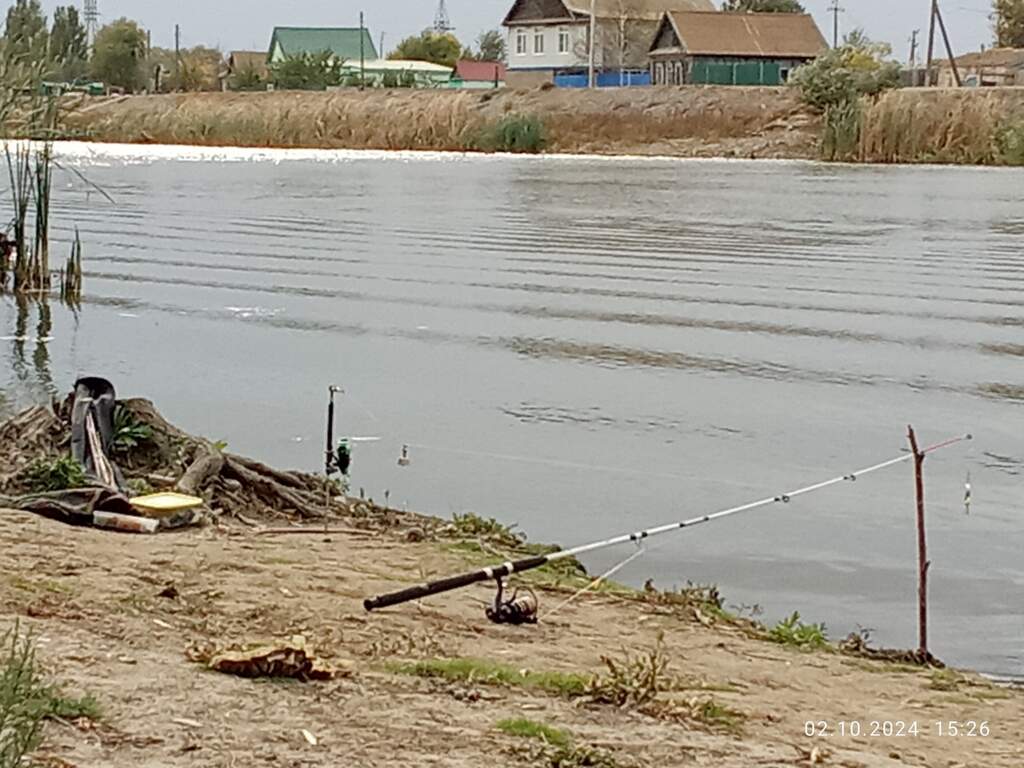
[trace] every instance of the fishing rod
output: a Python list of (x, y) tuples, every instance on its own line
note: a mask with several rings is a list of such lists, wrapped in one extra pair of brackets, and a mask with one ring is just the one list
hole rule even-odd
[[(896, 458), (793, 491), (699, 517), (631, 533), (557, 552), (494, 565), (477, 570), (418, 585), (364, 600), (364, 610), (373, 611), (448, 592), (486, 581), (497, 580), (500, 590), (503, 586), (503, 579), (513, 574), (531, 571), (551, 563), (627, 543), (639, 544), (647, 539), (718, 520), (775, 504), (786, 504), (796, 498), (846, 482), (853, 482), (862, 477), (914, 459), (913, 452)], [(965, 441), (972, 440), (972, 436), (968, 434), (938, 443), (922, 450), (920, 455), (925, 456)]]

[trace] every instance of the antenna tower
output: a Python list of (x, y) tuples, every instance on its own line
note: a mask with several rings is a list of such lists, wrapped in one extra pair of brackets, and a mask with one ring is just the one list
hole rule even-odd
[(98, 0), (84, 0), (83, 16), (87, 33), (87, 39), (90, 46), (94, 44), (99, 25), (99, 19)]
[(439, 0), (439, 4), (434, 19), (434, 32), (438, 34), (445, 34), (454, 31), (447, 9), (445, 0)]

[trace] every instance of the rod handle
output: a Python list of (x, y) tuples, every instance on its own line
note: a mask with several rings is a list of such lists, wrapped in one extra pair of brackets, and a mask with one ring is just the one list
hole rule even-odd
[(366, 599), (363, 604), (366, 611), (372, 611), (393, 606), (466, 587), (476, 583), (502, 578), (516, 572), (522, 572), (540, 567), (548, 562), (548, 557), (540, 556), (475, 571), (415, 586), (380, 596)]

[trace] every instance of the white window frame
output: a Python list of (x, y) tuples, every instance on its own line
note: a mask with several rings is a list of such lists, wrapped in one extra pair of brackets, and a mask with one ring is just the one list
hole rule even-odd
[(544, 55), (545, 51), (545, 38), (544, 29), (534, 30), (533, 41), (533, 55)]
[(570, 52), (571, 46), (571, 39), (569, 29), (558, 29), (558, 54), (566, 54)]
[(516, 55), (526, 55), (528, 52), (528, 35), (525, 29), (518, 29), (516, 32)]

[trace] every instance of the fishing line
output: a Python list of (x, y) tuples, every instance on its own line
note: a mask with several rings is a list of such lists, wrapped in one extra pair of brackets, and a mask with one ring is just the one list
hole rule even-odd
[[(677, 474), (652, 472), (554, 459), (531, 457), (474, 450), (448, 448), (423, 444), (411, 443), (403, 443), (403, 447), (445, 453), (540, 465), (547, 466), (596, 471), (608, 473), (679, 481), (691, 478)], [(405, 456), (411, 463), (411, 459), (406, 452)]]
[(547, 620), (567, 607), (588, 592), (596, 588), (605, 581), (613, 576), (628, 565), (648, 552), (642, 547), (604, 573), (576, 592), (563, 602), (551, 610), (541, 615), (542, 619)]

